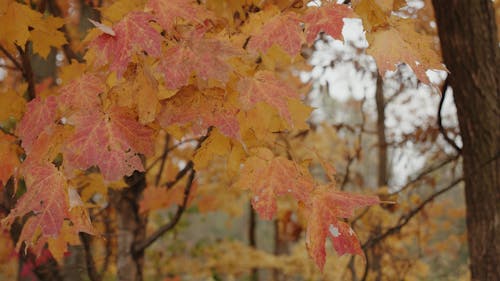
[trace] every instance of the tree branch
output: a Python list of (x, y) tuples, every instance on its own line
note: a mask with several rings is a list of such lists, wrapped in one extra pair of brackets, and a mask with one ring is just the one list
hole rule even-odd
[(402, 227), (409, 223), (410, 220), (424, 208), (427, 204), (431, 202), (437, 197), (446, 192), (450, 190), (454, 187), (459, 183), (465, 179), (462, 177), (455, 180), (446, 187), (435, 193), (430, 196), (415, 208), (408, 213), (401, 216), (398, 223), (394, 226), (388, 229), (384, 232), (377, 236), (369, 239), (362, 245), (362, 248), (365, 249), (372, 247), (380, 242), (389, 236), (398, 232), (399, 232)]
[(24, 79), (28, 82), (28, 102), (36, 97), (35, 88), (35, 83), (33, 69), (32, 69), (30, 57), (29, 52), (29, 41), (27, 41), (25, 45), (23, 50), (20, 46), (16, 45), (16, 47), (18, 51), (21, 56), (22, 62), (23, 75)]
[(174, 228), (179, 221), (186, 208), (192, 186), (194, 181), (195, 175), (195, 171), (191, 169), (191, 172), (187, 181), (184, 191), (184, 196), (183, 200), (182, 205), (178, 206), (177, 210), (174, 216), (171, 221), (161, 227), (156, 231), (149, 237), (141, 241), (134, 245), (133, 249), (133, 253), (135, 254), (145, 250), (145, 249), (151, 245), (159, 238), (164, 234)]
[(179, 171), (176, 176), (175, 179), (164, 184), (167, 188), (168, 189), (170, 189), (176, 184), (186, 175), (188, 171), (192, 170), (194, 166), (194, 163), (191, 161), (189, 161), (182, 170)]
[[(62, 47), (64, 53), (67, 60), (70, 65), (71, 63), (72, 58), (80, 63), (84, 62), (84, 59), (79, 56), (71, 47), (71, 38), (67, 30), (66, 25), (63, 25), (60, 29), (61, 33), (62, 31), (68, 43), (64, 44)], [(49, 10), (51, 14), (57, 17), (64, 17), (60, 8), (54, 0), (48, 0), (47, 2)]]
[(168, 148), (170, 140), (170, 136), (167, 132), (165, 139), (164, 151), (163, 152), (161, 158), (161, 162), (160, 167), (155, 179), (155, 186), (157, 186), (160, 184), (161, 178), (166, 161), (169, 152), (169, 148)]
[(439, 128), (439, 131), (447, 143), (451, 145), (458, 153), (459, 155), (461, 152), (461, 148), (457, 145), (455, 141), (450, 138), (447, 133), (443, 126), (442, 121), (442, 114), (441, 116), (442, 109), (446, 95), (446, 94), (448, 87), (448, 79), (446, 79), (444, 83), (443, 88), (441, 92), (441, 97), (438, 109), (437, 116), (437, 124)]
[(14, 56), (7, 51), (2, 45), (0, 45), (0, 49), (5, 55), (14, 65), (16, 68), (22, 72), (23, 72), (23, 68), (20, 63), (16, 60)]

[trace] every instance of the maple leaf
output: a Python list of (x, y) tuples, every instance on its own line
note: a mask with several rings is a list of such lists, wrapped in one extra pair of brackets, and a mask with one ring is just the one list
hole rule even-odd
[(150, 0), (146, 5), (146, 9), (150, 9), (156, 16), (158, 23), (168, 32), (174, 29), (177, 19), (183, 19), (192, 22), (202, 24), (204, 19), (212, 17), (212, 14), (194, 1), (184, 0), (171, 0), (167, 1), (157, 0)]
[(9, 118), (13, 118), (18, 121), (22, 116), (24, 112), (26, 104), (26, 100), (23, 98), (21, 93), (25, 91), (26, 87), (21, 87), (24, 88), (19, 90), (21, 91), (16, 91), (8, 88), (6, 92), (0, 92), (0, 108), (3, 108), (0, 112), (0, 123), (8, 121)]
[[(150, 186), (146, 188), (143, 194), (143, 198), (140, 202), (140, 208), (139, 213), (147, 212), (153, 210), (164, 209), (168, 208), (173, 205), (182, 205), (184, 198), (184, 184), (178, 184), (169, 189), (162, 187)], [(195, 193), (196, 184), (194, 184), (189, 195), (187, 206), (189, 206)]]
[(230, 101), (227, 94), (224, 89), (216, 88), (205, 89), (202, 91), (198, 90), (193, 87), (185, 87), (178, 92), (175, 96), (166, 100), (162, 110), (158, 118), (160, 124), (164, 127), (175, 124), (181, 125), (190, 123), (195, 134), (200, 134), (210, 126), (215, 126), (225, 135), (237, 139), (239, 138), (239, 124), (236, 116), (238, 110)]
[(201, 34), (191, 34), (189, 39), (180, 44), (169, 48), (162, 57), (158, 69), (165, 74), (165, 84), (168, 89), (176, 89), (188, 84), (189, 78), (193, 72), (200, 78), (204, 80), (212, 79), (223, 82), (227, 81), (229, 77), (229, 72), (233, 69), (226, 60), (231, 57), (243, 54), (241, 51), (227, 42), (213, 38), (203, 38)]
[(348, 253), (364, 256), (357, 237), (349, 225), (344, 222), (340, 221), (340, 219), (352, 217), (356, 208), (377, 204), (380, 202), (377, 196), (371, 196), (361, 195), (338, 191), (329, 186), (321, 186), (316, 188), (310, 200), (306, 205), (310, 212), (307, 218), (308, 222), (306, 236), (306, 244), (311, 257), (322, 271), (326, 258), (325, 241), (327, 236), (331, 239), (334, 247), (338, 254), (341, 255)]
[(276, 197), (279, 196), (289, 194), (299, 201), (304, 202), (308, 201), (309, 195), (313, 188), (313, 183), (312, 179), (304, 169), (292, 161), (282, 157), (275, 157), (269, 149), (263, 148), (256, 149), (255, 155), (250, 157), (246, 160), (236, 185), (244, 189), (250, 189), (253, 195), (252, 204), (257, 213), (264, 219), (271, 219), (276, 212), (277, 207), (276, 202)]
[(274, 44), (279, 46), (290, 55), (293, 56), (297, 55), (300, 51), (303, 41), (303, 34), (300, 25), (299, 17), (294, 13), (279, 13), (269, 20), (258, 30), (253, 32), (248, 44), (249, 49), (264, 53)]
[(9, 22), (14, 24), (2, 24), (2, 28), (0, 30), (0, 40), (15, 43), (23, 47), (30, 36), (29, 30), (28, 28), (31, 24), (33, 19), (41, 16), (42, 15), (31, 9), (26, 5), (20, 4), (16, 2), (11, 2), (3, 15), (0, 15), (0, 22), (5, 23)]
[(141, 12), (131, 12), (112, 28), (115, 33), (115, 37), (109, 34), (102, 34), (91, 42), (89, 47), (95, 50), (96, 54), (96, 60), (95, 64), (98, 66), (109, 64), (109, 70), (117, 72), (117, 76), (121, 77), (131, 59), (133, 54), (144, 50), (149, 55), (156, 57), (160, 56), (162, 37), (149, 23), (153, 18), (152, 14)]
[(123, 108), (113, 107), (108, 112), (94, 111), (83, 112), (74, 115), (68, 119), (68, 123), (75, 126), (75, 131), (73, 135), (69, 137), (64, 145), (63, 151), (64, 155), (64, 165), (70, 173), (75, 169), (86, 169), (91, 166), (96, 165), (100, 168), (105, 180), (112, 181), (117, 180), (124, 176), (132, 174), (133, 170), (143, 171), (144, 169), (142, 162), (138, 154), (140, 153), (148, 155), (153, 153), (152, 140), (153, 134), (152, 130), (138, 123), (133, 115)]
[(60, 95), (57, 97), (58, 107), (63, 113), (71, 114), (71, 112), (82, 110), (87, 110), (99, 107), (100, 103), (99, 94), (105, 92), (105, 86), (103, 80), (96, 75), (90, 74), (83, 74), (83, 75), (73, 80), (64, 86), (59, 91)]
[(51, 46), (56, 47), (62, 46), (67, 43), (66, 39), (61, 31), (57, 30), (65, 23), (64, 19), (50, 16), (46, 16), (41, 20), (33, 23), (34, 29), (30, 31), (31, 37), (33, 44), (33, 48), (34, 52), (39, 54), (41, 57), (46, 58), (50, 52)]
[(135, 108), (138, 114), (140, 124), (145, 124), (154, 121), (159, 107), (159, 103), (157, 95), (158, 91), (158, 83), (151, 72), (148, 66), (142, 63), (134, 64), (130, 64), (127, 70), (124, 74), (125, 81), (113, 87), (108, 94), (117, 100), (117, 104), (124, 107)]
[(28, 154), (32, 145), (42, 131), (56, 120), (57, 106), (57, 101), (55, 96), (49, 96), (44, 99), (38, 96), (27, 104), (26, 112), (17, 127), (16, 133), (20, 138), (22, 142), (21, 145)]
[(277, 77), (276, 77), (274, 73), (269, 71), (258, 71), (253, 78), (244, 78), (239, 81), (237, 87), (240, 94), (239, 99), (243, 109), (246, 110), (253, 108), (257, 102), (264, 102), (276, 108), (281, 116), (290, 124), (294, 124), (288, 106), (288, 99), (296, 99), (300, 96), (295, 90)]
[(12, 136), (7, 135), (0, 131), (0, 159), (2, 159), (0, 163), (0, 188), (7, 183), (9, 179), (14, 173), (20, 164), (19, 158), (17, 154), (18, 148), (15, 143), (16, 139)]
[(376, 30), (377, 28), (382, 27), (388, 25), (388, 14), (390, 14), (390, 8), (388, 11), (388, 3), (383, 3), (383, 1), (377, 0), (357, 0), (352, 3), (356, 13), (362, 20), (364, 28), (368, 31)]
[(306, 13), (302, 18), (305, 24), (306, 41), (309, 44), (313, 43), (319, 32), (324, 32), (332, 37), (336, 39), (342, 40), (343, 18), (354, 16), (351, 8), (346, 5), (342, 5), (333, 3), (329, 3), (320, 7), (313, 7), (308, 9)]
[(50, 16), (44, 16), (40, 13), (32, 9), (28, 6), (14, 2), (11, 2), (3, 15), (0, 15), (0, 22), (5, 23), (15, 23), (13, 24), (3, 24), (0, 30), (0, 40), (10, 43), (14, 43), (23, 47), (29, 38), (33, 43), (33, 48), (34, 52), (45, 58), (49, 54), (51, 46), (58, 47), (67, 43), (63, 33), (57, 29), (64, 25), (64, 19)]
[(22, 230), (16, 247), (18, 251), (23, 241), (29, 246), (39, 247), (42, 237), (53, 237), (59, 235), (64, 219), (69, 217), (69, 208), (67, 192), (67, 183), (66, 179), (58, 169), (51, 163), (39, 163), (36, 165), (30, 165), (28, 170), (23, 168), (22, 173), (24, 176), (27, 188), (26, 193), (22, 195), (15, 207), (10, 213), (2, 222), (10, 226), (16, 218), (25, 216), (27, 214), (33, 212), (24, 225)]
[(432, 37), (417, 33), (410, 27), (412, 23), (411, 21), (396, 20), (392, 26), (386, 29), (381, 29), (368, 34), (367, 38), (369, 45), (367, 53), (373, 56), (376, 60), (379, 72), (383, 76), (387, 70), (395, 70), (396, 65), (403, 62), (409, 65), (413, 70), (419, 80), (426, 84), (430, 83), (429, 79), (426, 74), (427, 69), (435, 69), (446, 70), (443, 64), (440, 55), (432, 48)]

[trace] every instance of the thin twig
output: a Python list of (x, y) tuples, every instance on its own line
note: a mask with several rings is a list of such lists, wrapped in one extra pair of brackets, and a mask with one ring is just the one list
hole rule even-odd
[(182, 204), (178, 206), (177, 210), (174, 216), (171, 221), (161, 227), (157, 230), (149, 237), (139, 242), (133, 246), (133, 250), (134, 254), (140, 253), (141, 252), (151, 245), (158, 239), (167, 232), (174, 228), (180, 220), (180, 219), (186, 208), (190, 193), (194, 180), (196, 172), (192, 169), (188, 179), (184, 191), (184, 196)]
[(429, 167), (421, 172), (415, 177), (411, 180), (406, 183), (406, 184), (396, 191), (391, 193), (390, 194), (390, 195), (394, 195), (400, 193), (422, 179), (422, 178), (431, 173), (438, 170), (449, 163), (453, 162), (454, 161), (460, 157), (460, 155), (458, 154), (444, 160), (436, 165)]
[(352, 164), (354, 161), (355, 157), (348, 156), (347, 163), (344, 176), (342, 182), (339, 189), (343, 191), (349, 180), (350, 170), (350, 168)]
[[(172, 151), (181, 145), (190, 142), (197, 141), (201, 141), (202, 138), (190, 138), (177, 142), (179, 143), (176, 143), (171, 147), (168, 149), (168, 152)], [(154, 166), (162, 160), (162, 156), (161, 156), (156, 159), (145, 169), (147, 174)]]
[(446, 94), (448, 87), (448, 79), (446, 79), (441, 92), (441, 97), (438, 109), (437, 116), (437, 124), (439, 128), (439, 131), (447, 143), (451, 145), (457, 152), (459, 155), (461, 152), (461, 148), (457, 145), (455, 141), (450, 138), (447, 133), (443, 126), (442, 121), (442, 115), (441, 115), (444, 102), (446, 95)]

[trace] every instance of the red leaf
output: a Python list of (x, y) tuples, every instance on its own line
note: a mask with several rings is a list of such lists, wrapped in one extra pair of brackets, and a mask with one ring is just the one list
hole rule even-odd
[(147, 9), (151, 9), (156, 16), (158, 23), (169, 33), (175, 26), (177, 19), (182, 19), (196, 23), (203, 24), (203, 20), (212, 16), (209, 11), (208, 11), (194, 1), (184, 0), (171, 0), (167, 1), (159, 0), (149, 0), (146, 6)]
[(100, 104), (99, 94), (105, 91), (105, 86), (102, 80), (98, 76), (90, 74), (85, 74), (80, 77), (71, 81), (70, 83), (64, 86), (59, 90), (60, 94), (57, 99), (58, 101), (58, 107), (64, 112), (71, 110), (86, 110), (98, 107)]
[(320, 7), (315, 7), (309, 8), (305, 15), (303, 17), (305, 24), (306, 39), (308, 44), (313, 43), (316, 37), (319, 32), (324, 32), (336, 39), (342, 39), (343, 18), (348, 17), (353, 15), (353, 12), (351, 8), (345, 5), (341, 5), (333, 3), (329, 3)]
[(172, 47), (168, 49), (162, 58), (159, 65), (159, 70), (165, 74), (165, 83), (167, 88), (172, 89), (176, 89), (188, 84), (189, 78), (193, 72), (200, 78), (204, 80), (212, 79), (223, 82), (227, 81), (229, 77), (228, 75), (232, 68), (226, 61), (226, 59), (235, 56), (240, 55), (241, 51), (237, 49), (228, 43), (217, 39), (209, 38), (201, 38), (200, 35), (195, 35), (183, 43)]
[(138, 123), (133, 115), (123, 109), (115, 107), (106, 112), (94, 111), (77, 114), (70, 118), (69, 123), (75, 124), (75, 132), (66, 143), (64, 149), (64, 165), (70, 172), (77, 168), (82, 169), (86, 169), (91, 166), (96, 165), (100, 168), (101, 172), (106, 180), (112, 181), (117, 180), (126, 175), (130, 175), (135, 170), (143, 171), (144, 167), (137, 153), (152, 154), (153, 146), (153, 134), (152, 130)]
[[(8, 216), (2, 222), (11, 225), (17, 217), (21, 217), (33, 211), (33, 215), (28, 218), (21, 232), (17, 246), (18, 250), (24, 241), (29, 246), (39, 247), (38, 242), (43, 241), (45, 237), (53, 237), (59, 235), (64, 219), (69, 217), (69, 207), (67, 193), (67, 181), (60, 171), (50, 163), (40, 163), (24, 167), (22, 172), (25, 176), (25, 180), (27, 188), (26, 193), (22, 195), (15, 207)], [(37, 234), (39, 228), (41, 232), (41, 238)]]
[(299, 97), (298, 93), (291, 87), (277, 77), (276, 77), (274, 73), (269, 71), (260, 71), (255, 74), (254, 78), (244, 78), (238, 82), (238, 90), (241, 94), (239, 99), (243, 109), (248, 110), (254, 107), (255, 104), (259, 102), (264, 102), (276, 108), (281, 116), (289, 123), (293, 125), (291, 114), (288, 108), (288, 99)]
[(181, 125), (191, 123), (194, 134), (200, 134), (210, 126), (215, 126), (225, 135), (237, 139), (239, 138), (239, 124), (237, 118), (238, 109), (227, 101), (226, 93), (223, 89), (215, 88), (199, 91), (191, 87), (183, 89), (173, 97), (166, 100), (163, 109), (158, 118), (162, 126), (166, 127), (173, 124)]
[(303, 35), (298, 17), (293, 13), (280, 13), (265, 23), (258, 32), (253, 33), (248, 45), (249, 50), (255, 50), (264, 53), (274, 44), (276, 44), (293, 57), (300, 52), (303, 40)]
[(150, 55), (156, 57), (160, 56), (162, 37), (148, 22), (154, 19), (151, 14), (140, 12), (131, 12), (117, 24), (113, 28), (116, 35), (102, 34), (98, 37), (90, 44), (90, 48), (96, 50), (96, 65), (100, 66), (108, 63), (110, 71), (116, 71), (118, 77), (121, 77), (131, 59), (133, 54), (140, 51), (145, 51)]
[(357, 237), (349, 225), (339, 220), (342, 218), (348, 218), (354, 215), (354, 210), (360, 207), (373, 205), (379, 203), (378, 197), (374, 196), (358, 195), (339, 191), (327, 186), (321, 186), (316, 189), (308, 206), (310, 213), (307, 219), (308, 223), (306, 237), (306, 244), (310, 255), (322, 271), (326, 259), (325, 242), (327, 235), (331, 239), (335, 249), (340, 256), (347, 253), (364, 256)]
[(257, 151), (255, 156), (249, 157), (246, 161), (244, 167), (236, 184), (245, 189), (250, 189), (253, 195), (252, 202), (253, 207), (262, 218), (267, 219), (271, 219), (276, 212), (276, 197), (283, 195), (290, 194), (299, 201), (304, 202), (308, 201), (309, 195), (313, 188), (313, 182), (309, 175), (299, 166), (293, 162), (283, 157), (274, 157), (272, 151), (262, 148)]
[(28, 103), (26, 111), (17, 128), (17, 134), (22, 141), (22, 145), (27, 153), (30, 151), (32, 145), (40, 133), (49, 125), (55, 121), (56, 117), (56, 110), (57, 104), (56, 97), (52, 96), (49, 96), (45, 99), (38, 97)]

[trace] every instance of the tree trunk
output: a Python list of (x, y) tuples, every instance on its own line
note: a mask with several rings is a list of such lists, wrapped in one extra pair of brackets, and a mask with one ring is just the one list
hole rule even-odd
[[(378, 188), (386, 186), (388, 182), (387, 163), (387, 143), (385, 131), (385, 104), (383, 84), (383, 79), (377, 71), (376, 87), (375, 100), (376, 98), (377, 120), (377, 128), (378, 150), (378, 180), (377, 178)], [(371, 260), (369, 264), (371, 269), (375, 273), (374, 281), (382, 281), (382, 267), (381, 263), (383, 252), (381, 243), (371, 248), (369, 252), (369, 256)], [(372, 232), (375, 237), (381, 234), (382, 229), (378, 227)]]
[(116, 208), (117, 216), (117, 226), (118, 230), (117, 239), (117, 255), (116, 259), (117, 269), (117, 280), (124, 281), (143, 281), (144, 250), (139, 253), (134, 253), (133, 247), (137, 242), (145, 239), (145, 234), (147, 221), (147, 217), (139, 214), (139, 201), (142, 193), (146, 185), (144, 173), (134, 172), (134, 174), (126, 179), (126, 183), (130, 186), (124, 190), (113, 192), (113, 202)]
[(499, 71), (499, 50), (493, 3), (489, 0), (457, 0), (453, 1), (433, 0), (437, 23), (444, 61), (450, 72), (449, 82), (453, 89), (463, 144), (463, 165), (465, 181), (466, 212), (471, 274), (472, 280), (500, 280), (500, 216), (499, 212), (500, 198), (499, 163), (498, 157), (500, 133), (499, 127), (499, 103), (498, 96), (500, 84)]

